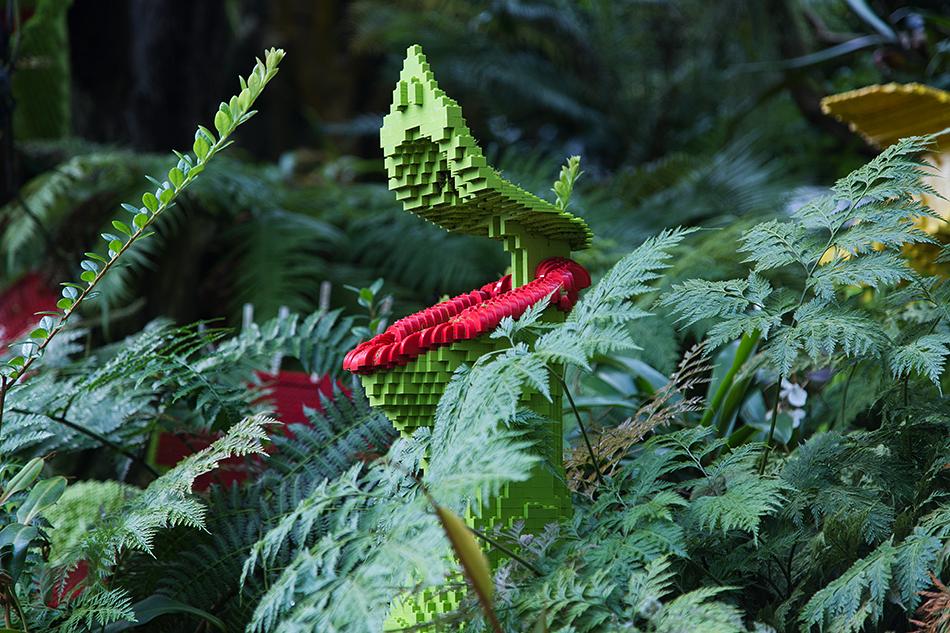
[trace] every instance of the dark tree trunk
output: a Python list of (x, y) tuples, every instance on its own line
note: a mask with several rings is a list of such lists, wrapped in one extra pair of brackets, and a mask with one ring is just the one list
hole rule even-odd
[(133, 82), (129, 99), (128, 116), (130, 136), (135, 149), (145, 151), (168, 151), (172, 149), (190, 147), (196, 127), (210, 120), (221, 97), (221, 73), (227, 37), (223, 0), (131, 0), (129, 4), (131, 35), (130, 57)]

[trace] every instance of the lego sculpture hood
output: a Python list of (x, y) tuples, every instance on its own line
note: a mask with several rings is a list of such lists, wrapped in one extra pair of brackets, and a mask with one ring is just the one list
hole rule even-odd
[(390, 186), (406, 209), (450, 231), (502, 240), (518, 232), (564, 244), (572, 251), (589, 247), (592, 235), (583, 220), (563, 211), (502, 179), (488, 165), (464, 121), (460, 106), (440, 89), (419, 46), (410, 47), (396, 87), (390, 112), (384, 119), (380, 137)]

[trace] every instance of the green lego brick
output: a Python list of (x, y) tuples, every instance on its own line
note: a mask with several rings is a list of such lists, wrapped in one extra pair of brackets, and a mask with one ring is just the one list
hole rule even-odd
[[(531, 233), (547, 239), (563, 242), (569, 251), (589, 247), (592, 235), (583, 220), (563, 211), (502, 179), (489, 167), (465, 123), (460, 106), (440, 89), (419, 46), (411, 46), (394, 93), (394, 101), (390, 112), (384, 119), (381, 137), (390, 185), (406, 209), (448, 230), (503, 240), (505, 233), (494, 233), (488, 228), (496, 215), (503, 214), (511, 221), (531, 228)], [(417, 190), (410, 195), (401, 195), (404, 188), (428, 184), (437, 194), (430, 198), (421, 198)]]

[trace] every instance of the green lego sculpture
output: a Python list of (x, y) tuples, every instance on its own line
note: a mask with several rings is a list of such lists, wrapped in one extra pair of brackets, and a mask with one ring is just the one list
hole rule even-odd
[[(433, 423), (436, 406), (454, 370), (507, 344), (488, 335), (505, 316), (517, 319), (531, 306), (547, 298), (551, 305), (543, 317), (550, 322), (562, 321), (577, 300), (578, 291), (591, 285), (589, 273), (569, 258), (572, 251), (589, 247), (592, 235), (584, 221), (501, 179), (487, 163), (464, 121), (459, 105), (440, 90), (419, 46), (411, 46), (395, 89), (391, 112), (384, 118), (381, 136), (389, 185), (407, 210), (447, 230), (498, 240), (511, 255), (511, 275), (398, 321), (381, 334), (359, 345), (346, 356), (344, 367), (360, 376), (371, 403), (385, 412), (404, 436)], [(571, 517), (572, 508), (563, 468), (561, 388), (558, 381), (551, 381), (551, 400), (534, 391), (523, 394), (521, 403), (549, 420), (551, 434), (556, 440), (546, 457), (549, 468), (537, 467), (528, 481), (511, 483), (480, 514), (470, 513), (467, 519), (472, 526), (482, 528), (510, 528), (517, 521), (524, 521), (524, 533), (539, 535), (547, 524)], [(452, 606), (452, 601), (427, 597), (393, 610), (393, 622), (406, 626), (421, 623)]]

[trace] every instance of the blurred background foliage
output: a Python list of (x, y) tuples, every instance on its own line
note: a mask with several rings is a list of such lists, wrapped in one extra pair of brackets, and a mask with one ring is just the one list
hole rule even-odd
[[(0, 290), (35, 269), (53, 283), (78, 276), (80, 260), (119, 215), (118, 203), (137, 201), (148, 182), (143, 177), (175, 162), (170, 150), (190, 148), (192, 132), (235, 87), (234, 76), (264, 47), (280, 46), (288, 52), (280, 78), (259, 103), (260, 114), (239, 132), (237, 155), (218, 163), (159, 228), (159, 234), (113, 279), (86, 322), (106, 340), (136, 331), (154, 317), (168, 316), (180, 323), (220, 317), (237, 325), (243, 303), (253, 303), (260, 319), (276, 315), (280, 305), (303, 313), (317, 308), (322, 281), (332, 282), (331, 306), (355, 307), (355, 297), (344, 285), (362, 287), (383, 276), (397, 317), (499, 277), (508, 265), (499, 244), (446, 233), (402, 211), (386, 190), (377, 133), (407, 46), (420, 43), (442, 88), (460, 103), (474, 134), (505, 178), (551, 200), (550, 187), (565, 156), (580, 154), (585, 172), (571, 210), (587, 219), (597, 237), (593, 249), (577, 255), (595, 274), (665, 226), (706, 225), (684, 249), (671, 279), (701, 271), (705, 278), (742, 276), (735, 238), (744, 226), (788, 211), (874, 155), (877, 150), (819, 111), (821, 97), (872, 83), (915, 81), (942, 88), (950, 87), (950, 11), (943, 2), (864, 0), (580, 0), (203, 0), (24, 0), (8, 7), (0, 49), (13, 91), (0, 87), (3, 99)], [(668, 366), (673, 355), (659, 350), (656, 365)]]

